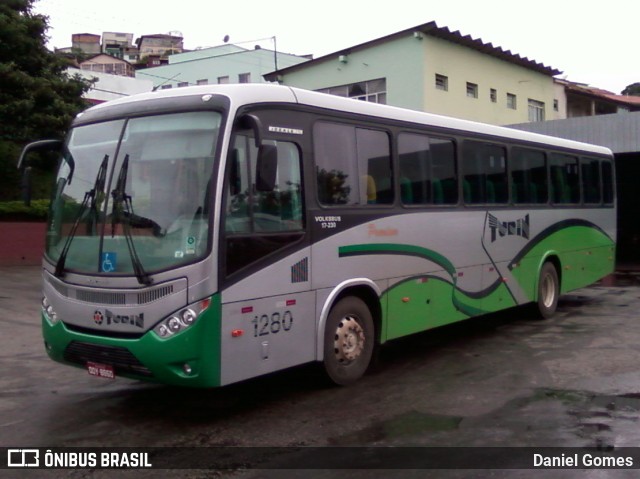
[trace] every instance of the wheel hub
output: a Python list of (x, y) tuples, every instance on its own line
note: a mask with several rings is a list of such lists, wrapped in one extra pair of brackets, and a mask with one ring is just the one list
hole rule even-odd
[(555, 285), (553, 280), (550, 275), (546, 275), (543, 279), (541, 287), (542, 289), (542, 299), (543, 303), (546, 307), (550, 307), (552, 305), (555, 298)]
[(347, 316), (340, 321), (336, 330), (334, 345), (334, 350), (337, 358), (340, 363), (350, 362), (355, 360), (360, 356), (364, 348), (365, 338), (364, 332), (361, 326), (355, 318), (351, 316)]

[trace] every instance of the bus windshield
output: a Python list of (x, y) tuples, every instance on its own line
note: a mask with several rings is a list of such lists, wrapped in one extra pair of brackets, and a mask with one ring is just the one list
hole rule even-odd
[(69, 134), (63, 154), (51, 203), (45, 255), (54, 263), (58, 274), (65, 270), (82, 273), (135, 274), (141, 283), (146, 274), (175, 267), (201, 259), (207, 253), (209, 240), (210, 193), (214, 154), (218, 144), (221, 113), (208, 111), (160, 115), (111, 121), (75, 127)]

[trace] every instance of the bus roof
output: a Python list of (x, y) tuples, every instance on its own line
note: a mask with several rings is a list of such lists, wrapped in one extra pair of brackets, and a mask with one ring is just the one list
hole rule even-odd
[(258, 103), (293, 103), (331, 110), (412, 123), (496, 137), (584, 151), (597, 154), (612, 155), (611, 150), (605, 147), (504, 127), (385, 105), (357, 100), (286, 86), (271, 84), (227, 84), (225, 85), (205, 85), (162, 90), (139, 94), (93, 106), (86, 112), (93, 112), (119, 105), (125, 105), (152, 100), (167, 99), (176, 99), (198, 95), (217, 94), (228, 97), (233, 107)]

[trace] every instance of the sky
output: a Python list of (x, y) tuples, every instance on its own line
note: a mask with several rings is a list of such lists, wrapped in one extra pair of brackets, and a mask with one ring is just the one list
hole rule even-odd
[(49, 48), (70, 47), (72, 33), (126, 32), (134, 34), (134, 40), (142, 35), (165, 33), (182, 34), (185, 49), (218, 46), (228, 34), (229, 42), (250, 48), (257, 44), (273, 50), (275, 36), (277, 51), (301, 55), (312, 54), (315, 58), (434, 20), (438, 25), (484, 41), (564, 72), (558, 77), (619, 93), (628, 85), (640, 81), (640, 63), (638, 25), (640, 18), (640, 2), (636, 0), (610, 0), (606, 2), (566, 0), (410, 0), (370, 1), (320, 0), (315, 1), (295, 0), (186, 0), (175, 2), (151, 0), (34, 0), (34, 13), (49, 16)]

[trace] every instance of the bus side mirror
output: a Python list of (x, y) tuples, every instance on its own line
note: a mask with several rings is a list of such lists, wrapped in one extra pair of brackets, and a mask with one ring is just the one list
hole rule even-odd
[(22, 198), (26, 207), (31, 206), (31, 194), (32, 186), (31, 177), (31, 173), (32, 167), (24, 167), (22, 173), (21, 184), (21, 188)]
[[(23, 200), (26, 206), (30, 206), (31, 196), (31, 168), (28, 164), (27, 157), (30, 152), (38, 150), (59, 150), (63, 143), (61, 140), (42, 140), (27, 144), (23, 149), (20, 155), (17, 166), (22, 175), (21, 186)], [(69, 162), (71, 169), (67, 182), (70, 182), (73, 172), (74, 166), (72, 157), (70, 156)]]
[(240, 164), (239, 153), (237, 149), (234, 149), (231, 154), (230, 161), (229, 184), (229, 188), (230, 194), (234, 196), (241, 193), (241, 179)]
[(278, 162), (278, 156), (277, 147), (273, 145), (265, 145), (267, 144), (259, 146), (256, 169), (256, 190), (262, 192), (270, 192), (274, 190), (276, 183), (276, 178)]
[(261, 146), (262, 140), (261, 131), (262, 133), (262, 125), (260, 120), (257, 116), (250, 114), (245, 114), (240, 117), (238, 122), (239, 126), (243, 128), (251, 129), (254, 134), (255, 146), (259, 148)]

